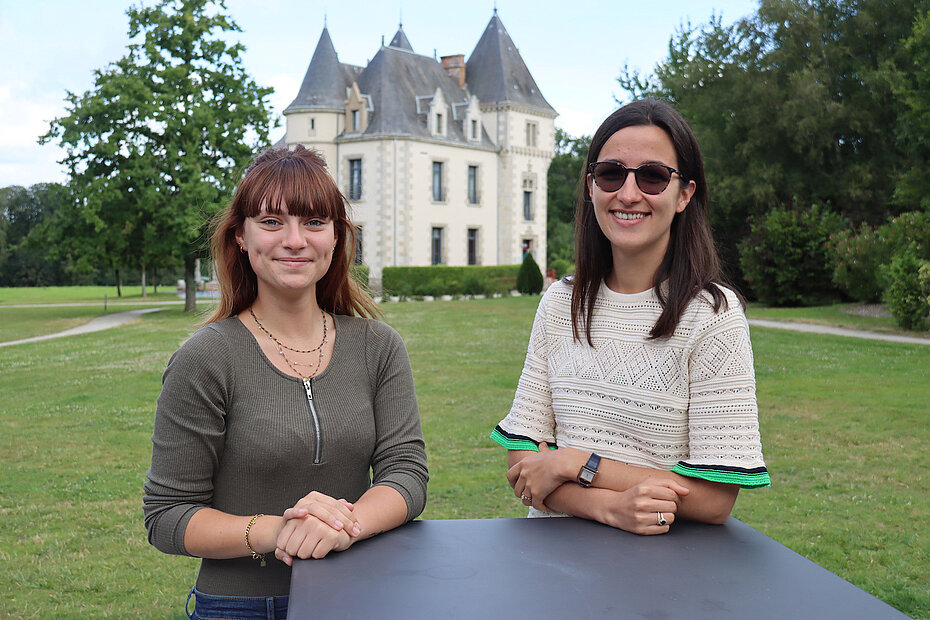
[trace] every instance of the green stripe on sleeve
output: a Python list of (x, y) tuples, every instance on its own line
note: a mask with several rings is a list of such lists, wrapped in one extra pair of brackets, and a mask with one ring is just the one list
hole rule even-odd
[(709, 466), (691, 466), (685, 463), (680, 462), (673, 467), (671, 471), (684, 476), (704, 479), (709, 481), (741, 485), (742, 488), (759, 488), (771, 486), (770, 476), (765, 468), (759, 468), (755, 470), (741, 470), (734, 468), (717, 469)]
[(496, 442), (509, 450), (525, 450), (538, 452), (538, 444), (532, 440), (528, 438), (507, 437), (496, 427), (489, 437)]

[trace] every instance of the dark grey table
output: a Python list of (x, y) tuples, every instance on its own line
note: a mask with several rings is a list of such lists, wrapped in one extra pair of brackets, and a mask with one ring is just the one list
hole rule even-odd
[(593, 522), (572, 518), (415, 521), (321, 560), (295, 561), (291, 584), (289, 618), (373, 618), (436, 619), (533, 618), (754, 619), (809, 619), (858, 618), (872, 620), (908, 617), (888, 605), (734, 518), (721, 527), (679, 521), (667, 535), (642, 537)]

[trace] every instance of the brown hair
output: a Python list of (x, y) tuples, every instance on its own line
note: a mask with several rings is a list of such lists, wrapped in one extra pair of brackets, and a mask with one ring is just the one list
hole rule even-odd
[(261, 214), (263, 204), (269, 213), (279, 214), (284, 207), (289, 214), (301, 217), (319, 216), (333, 221), (336, 243), (330, 268), (316, 285), (316, 300), (322, 309), (337, 314), (377, 317), (381, 314), (374, 301), (349, 273), (355, 253), (356, 237), (355, 228), (347, 214), (347, 201), (329, 174), (322, 156), (316, 152), (299, 145), (293, 151), (286, 148), (271, 148), (255, 158), (237, 187), (229, 207), (215, 218), (211, 246), (220, 292), (220, 302), (206, 323), (219, 321), (242, 312), (254, 302), (257, 295), (257, 280), (246, 253), (241, 253), (235, 236), (246, 219)]
[[(587, 167), (595, 161), (607, 140), (620, 129), (632, 126), (657, 126), (668, 135), (675, 149), (681, 183), (695, 181), (695, 191), (685, 209), (674, 216), (671, 226), (669, 244), (662, 262), (656, 272), (653, 284), (663, 310), (649, 334), (654, 338), (671, 337), (687, 305), (704, 289), (711, 295), (715, 312), (727, 307), (725, 296), (717, 285), (724, 284), (709, 221), (707, 188), (701, 151), (691, 128), (679, 112), (666, 103), (651, 99), (643, 99), (628, 104), (615, 111), (601, 124), (591, 141), (579, 184), (575, 221), (575, 246), (576, 272), (569, 282), (572, 286), (572, 323), (574, 339), (579, 340), (582, 326), (588, 343), (592, 345), (590, 326), (599, 287), (612, 270), (613, 260), (610, 243), (601, 230), (595, 216), (587, 182)], [(668, 279), (667, 293), (659, 284)]]

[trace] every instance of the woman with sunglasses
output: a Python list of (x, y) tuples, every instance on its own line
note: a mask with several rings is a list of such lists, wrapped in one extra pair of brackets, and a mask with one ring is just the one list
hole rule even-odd
[(624, 106), (607, 118), (592, 138), (576, 204), (575, 235), (576, 274), (550, 286), (538, 307), (524, 367), (511, 411), (492, 433), (492, 438), (508, 449), (508, 481), (533, 517), (574, 515), (640, 534), (666, 534), (677, 518), (722, 524), (729, 516), (740, 488), (769, 486), (769, 477), (761, 454), (752, 353), (742, 299), (722, 282), (707, 212), (707, 191), (701, 153), (688, 123), (669, 104), (645, 99)]
[(155, 418), (152, 462), (145, 485), (144, 512), (150, 542), (163, 552), (203, 558), (193, 594), (196, 598), (192, 618), (286, 618), (292, 558), (321, 558), (416, 517), (424, 509), (428, 474), (411, 369), (403, 342), (392, 328), (371, 318), (379, 313), (375, 303), (348, 274), (355, 251), (355, 228), (347, 217), (346, 203), (318, 154), (299, 146), (295, 150), (271, 149), (256, 159), (237, 188), (230, 206), (221, 214), (211, 243), (222, 297), (211, 317), (172, 357), (165, 372)]

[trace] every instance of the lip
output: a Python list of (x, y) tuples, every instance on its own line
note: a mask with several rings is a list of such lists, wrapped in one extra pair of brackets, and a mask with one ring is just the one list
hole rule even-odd
[(297, 257), (283, 257), (274, 259), (275, 262), (285, 265), (290, 266), (299, 267), (311, 262), (309, 258)]

